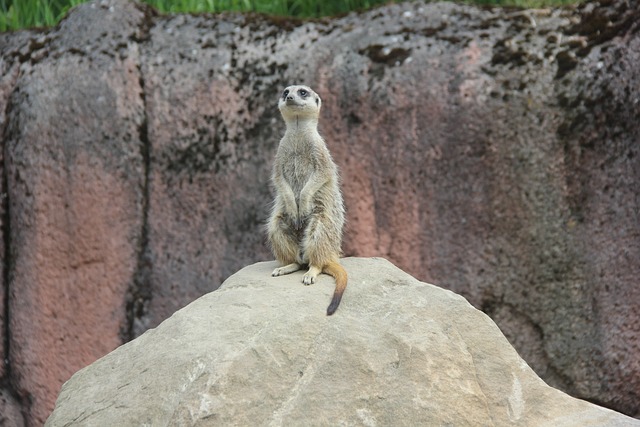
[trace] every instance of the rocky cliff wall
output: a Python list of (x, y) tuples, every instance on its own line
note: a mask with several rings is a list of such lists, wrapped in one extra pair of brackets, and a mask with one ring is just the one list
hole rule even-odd
[(404, 3), (332, 20), (309, 22), (249, 15), (159, 16), (148, 7), (122, 0), (103, 0), (77, 7), (56, 29), (0, 34), (0, 128), (2, 140), (2, 247), (0, 409), (18, 424), (38, 425), (48, 417), (62, 383), (78, 369), (153, 326), (200, 295), (215, 289), (230, 274), (249, 263), (270, 258), (262, 230), (271, 197), (268, 181), (272, 156), (284, 129), (275, 106), (282, 87), (295, 81), (309, 84), (324, 98), (320, 128), (341, 170), (348, 220), (344, 245), (345, 255), (384, 256), (415, 276), (459, 292), (494, 319), (518, 351), (544, 380), (564, 391), (633, 416), (640, 415), (640, 189), (640, 53), (640, 10), (635, 2), (611, 1), (588, 3), (576, 9), (524, 11), (445, 4)]

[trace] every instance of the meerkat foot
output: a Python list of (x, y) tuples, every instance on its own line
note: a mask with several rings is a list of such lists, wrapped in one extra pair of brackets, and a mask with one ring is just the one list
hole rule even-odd
[(321, 273), (321, 269), (315, 266), (310, 266), (309, 270), (304, 274), (302, 282), (306, 285), (310, 285), (314, 283), (317, 276)]
[(301, 268), (300, 264), (296, 263), (292, 263), (285, 266), (277, 268), (272, 272), (272, 276), (275, 277), (285, 275), (300, 270)]

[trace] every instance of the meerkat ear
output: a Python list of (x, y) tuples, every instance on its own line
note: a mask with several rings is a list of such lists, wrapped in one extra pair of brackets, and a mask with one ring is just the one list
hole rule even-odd
[(316, 96), (316, 99), (315, 99), (317, 107), (319, 105), (320, 101), (319, 97)]

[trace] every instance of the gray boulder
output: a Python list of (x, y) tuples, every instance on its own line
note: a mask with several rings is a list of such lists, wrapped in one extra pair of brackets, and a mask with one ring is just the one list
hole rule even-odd
[(75, 374), (64, 386), (46, 426), (81, 425), (95, 426), (188, 425), (426, 425), (453, 425), (584, 426), (591, 425), (640, 426), (640, 421), (569, 396), (545, 384), (516, 352), (490, 318), (452, 292), (419, 281), (381, 258), (349, 258), (342, 260), (351, 278), (340, 309), (330, 318), (324, 312), (333, 290), (333, 279), (323, 275), (315, 285), (306, 288), (300, 282), (302, 272), (274, 279), (269, 275), (276, 263), (264, 262), (249, 266), (229, 278), (219, 289), (200, 298), (159, 325)]

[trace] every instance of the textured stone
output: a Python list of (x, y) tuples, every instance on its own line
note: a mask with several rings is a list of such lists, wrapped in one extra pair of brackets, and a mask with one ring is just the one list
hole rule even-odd
[[(157, 23), (150, 32), (150, 39), (143, 49), (143, 69), (148, 117), (150, 149), (149, 241), (148, 252), (152, 265), (147, 277), (149, 300), (136, 320), (134, 336), (155, 325), (197, 297), (216, 288), (226, 277), (249, 262), (270, 257), (261, 228), (267, 214), (270, 197), (267, 182), (270, 175), (271, 155), (278, 141), (277, 112), (272, 105), (280, 81), (277, 76), (263, 77), (257, 86), (243, 87), (239, 77), (252, 72), (251, 64), (263, 60), (252, 53), (254, 38), (242, 39), (251, 30), (245, 17), (237, 15), (222, 18), (177, 16)], [(244, 70), (230, 69), (234, 56), (242, 57)]]
[(333, 279), (323, 275), (313, 287), (300, 284), (301, 273), (275, 278), (269, 276), (276, 262), (259, 263), (246, 268), (229, 278), (218, 290), (200, 298), (152, 330), (75, 374), (64, 386), (47, 426), (61, 426), (77, 423), (85, 425), (403, 425), (457, 425), (579, 426), (596, 425), (639, 426), (640, 421), (571, 397), (546, 385), (521, 359), (491, 319), (454, 293), (416, 280), (383, 259), (348, 258), (342, 261), (351, 278), (340, 309), (331, 317), (325, 316), (325, 307), (333, 291)]
[[(8, 282), (6, 281), (7, 253), (6, 239), (8, 230), (7, 217), (7, 188), (4, 157), (5, 153), (3, 148), (0, 153), (0, 193), (0, 323), (0, 426), (21, 427), (25, 425), (22, 413), (23, 405), (16, 397), (10, 381), (10, 372), (8, 348), (9, 340), (7, 335), (9, 330), (8, 307)], [(19, 75), (19, 66), (8, 58), (5, 58), (5, 52), (22, 44), (26, 31), (21, 37), (11, 36), (7, 34), (0, 34), (0, 95), (0, 143), (4, 148), (4, 137), (7, 124), (7, 115), (9, 98)]]
[(143, 226), (143, 191), (145, 181), (142, 152), (139, 135), (144, 116), (137, 66), (139, 59), (136, 45), (120, 44), (136, 34), (143, 14), (132, 4), (117, 11), (103, 10), (96, 4), (79, 9), (73, 19), (64, 20), (57, 32), (40, 36), (30, 51), (30, 62), (24, 63), (9, 101), (5, 146), (9, 204), (10, 252), (9, 290), (11, 382), (24, 403), (29, 425), (41, 425), (50, 413), (60, 386), (72, 373), (121, 344), (121, 330), (127, 326), (126, 305), (127, 294), (134, 279)]
[[(0, 340), (0, 378), (5, 377), (6, 361), (4, 332), (6, 323), (5, 315), (6, 315), (5, 305), (6, 289), (4, 273), (5, 269), (5, 220), (5, 202), (4, 198), (0, 202), (0, 269), (3, 273), (0, 274), (0, 329), (2, 336)], [(0, 138), (3, 137), (6, 124), (6, 115), (8, 99), (17, 79), (17, 66), (6, 60), (0, 56)], [(0, 154), (0, 176), (4, 177), (4, 149)], [(1, 194), (6, 194), (5, 184), (2, 182)], [(0, 39), (0, 44), (8, 43), (5, 36)]]
[(0, 388), (0, 425), (10, 427), (21, 427), (26, 425), (21, 411), (21, 405), (11, 395), (7, 390)]
[[(590, 51), (571, 77), (572, 84), (558, 92), (559, 101), (566, 110), (566, 115), (558, 131), (564, 144), (564, 161), (567, 166), (566, 185), (567, 227), (571, 229), (580, 258), (578, 262), (584, 278), (583, 283), (576, 283), (569, 292), (583, 294), (585, 315), (593, 320), (580, 329), (588, 329), (593, 343), (591, 348), (600, 356), (575, 359), (557, 356), (565, 349), (559, 345), (549, 352), (556, 369), (571, 378), (580, 378), (574, 385), (575, 393), (592, 397), (594, 401), (640, 417), (640, 288), (638, 280), (640, 273), (640, 195), (638, 187), (640, 180), (640, 45), (640, 8), (632, 14), (619, 7), (612, 10), (594, 9), (592, 19), (610, 20), (613, 28), (635, 27), (630, 33), (617, 36), (615, 31), (601, 31), (588, 25), (577, 25), (575, 31), (592, 42), (598, 38), (611, 41)], [(576, 375), (576, 371), (591, 370), (594, 364), (598, 367), (588, 376)], [(574, 329), (572, 336), (584, 336), (584, 332)]]

